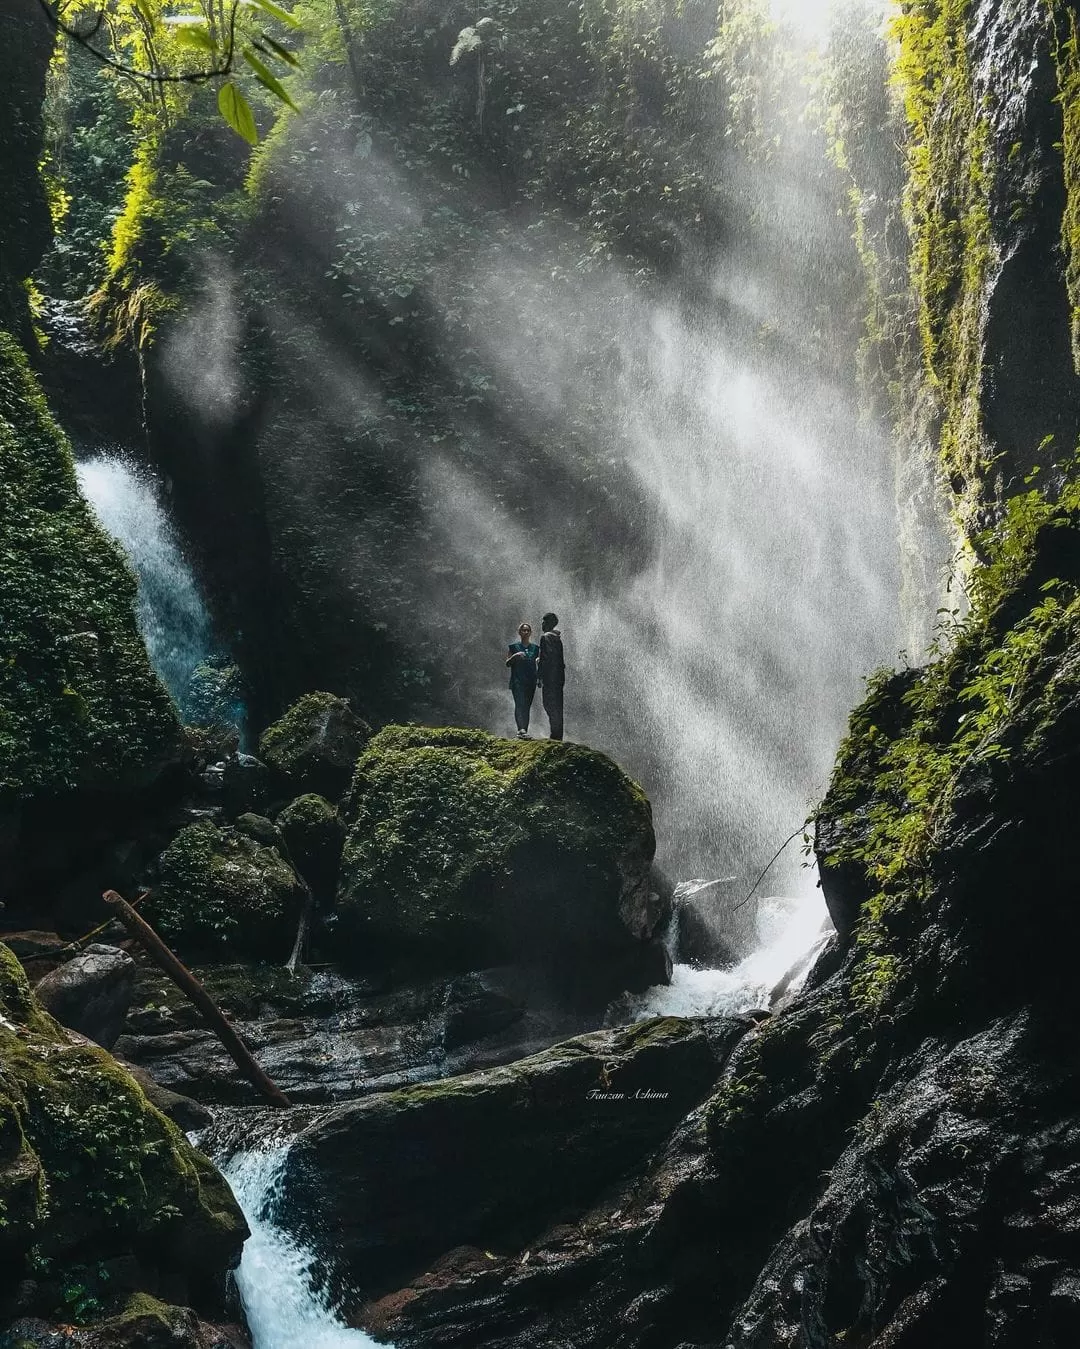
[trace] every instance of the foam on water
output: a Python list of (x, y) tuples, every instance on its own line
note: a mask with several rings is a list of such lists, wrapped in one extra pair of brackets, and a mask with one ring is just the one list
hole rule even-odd
[(343, 1325), (333, 1311), (325, 1295), (317, 1286), (318, 1256), (278, 1224), (281, 1184), (289, 1146), (281, 1144), (237, 1154), (222, 1168), (251, 1229), (236, 1276), (255, 1349), (375, 1349), (377, 1342), (363, 1332)]
[(811, 895), (798, 898), (772, 897), (761, 900), (757, 912), (757, 945), (742, 961), (723, 969), (699, 969), (687, 964), (675, 964), (670, 985), (651, 988), (637, 1000), (633, 1012), (638, 1019), (659, 1015), (685, 1017), (731, 1015), (769, 1006), (775, 991), (790, 974), (783, 991), (795, 992), (805, 980), (816, 954), (832, 929), (820, 890)]

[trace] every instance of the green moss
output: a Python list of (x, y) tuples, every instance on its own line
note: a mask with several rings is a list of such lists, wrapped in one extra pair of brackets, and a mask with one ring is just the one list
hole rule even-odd
[(225, 1182), (170, 1121), (149, 1105), (141, 1090), (106, 1052), (88, 1044), (74, 1045), (37, 1006), (10, 950), (0, 945), (0, 1195), (4, 1208), (0, 1242), (9, 1261), (3, 1274), (17, 1278), (23, 1261), (32, 1256), (40, 1272), (69, 1271), (80, 1265), (133, 1251), (140, 1260), (210, 1271), (225, 1268), (242, 1239), (245, 1227)]
[(978, 773), (1007, 772), (1017, 758), (1037, 755), (1068, 705), (1080, 694), (1080, 569), (1072, 562), (1064, 535), (1080, 533), (1080, 489), (1074, 480), (1053, 505), (1035, 491), (1010, 500), (1003, 523), (977, 539), (986, 560), (971, 576), (972, 612), (966, 621), (943, 636), (937, 658), (923, 670), (874, 676), (866, 700), (854, 711), (827, 795), (818, 812), (820, 860), (825, 871), (854, 876), (864, 896), (855, 932), (858, 957), (849, 990), (855, 1010), (873, 1015), (895, 1002), (905, 984), (907, 947), (920, 907), (931, 889), (935, 859), (951, 824), (958, 793)]
[(583, 746), (540, 741), (507, 741), (479, 731), (450, 728), (389, 727), (375, 737), (359, 761), (345, 812), (350, 828), (343, 857), (340, 896), (344, 914), (376, 947), (399, 942), (444, 953), (486, 950), (511, 921), (522, 923), (522, 941), (531, 921), (580, 937), (585, 927), (601, 942), (611, 937), (604, 911), (613, 923), (625, 885), (645, 885), (655, 846), (649, 805), (642, 791), (608, 758)]
[(23, 352), (7, 334), (0, 332), (0, 575), (0, 810), (41, 795), (56, 794), (85, 785), (117, 786), (142, 781), (173, 751), (179, 734), (174, 708), (151, 668), (134, 620), (135, 580), (112, 541), (98, 529), (78, 491), (68, 442), (52, 419)]
[(909, 136), (905, 206), (911, 240), (911, 280), (917, 296), (924, 365), (939, 404), (941, 417), (940, 452), (944, 469), (961, 498), (958, 509), (962, 522), (969, 523), (978, 504), (978, 490), (989, 466), (982, 425), (981, 381), (985, 291), (993, 254), (989, 208), (992, 174), (988, 120), (977, 102), (967, 40), (970, 0), (914, 0), (891, 22), (896, 51), (895, 80), (902, 96)]
[(245, 952), (285, 958), (304, 899), (304, 887), (276, 849), (262, 846), (245, 834), (203, 821), (184, 828), (164, 852), (158, 862), (159, 881), (153, 892), (150, 912), (162, 935), (186, 948), (204, 952)]
[(259, 747), (260, 756), (280, 777), (298, 791), (337, 799), (348, 786), (356, 760), (371, 736), (371, 728), (355, 714), (347, 700), (326, 692), (313, 692), (303, 696), (262, 734)]
[(1077, 15), (1071, 7), (1056, 0), (1046, 0), (1054, 31), (1054, 51), (1059, 87), (1058, 99), (1063, 116), (1062, 155), (1066, 194), (1066, 202), (1062, 223), (1062, 238), (1066, 267), (1066, 283), (1070, 302), (1073, 357), (1076, 368), (1080, 373), (1080, 49), (1078, 45)]

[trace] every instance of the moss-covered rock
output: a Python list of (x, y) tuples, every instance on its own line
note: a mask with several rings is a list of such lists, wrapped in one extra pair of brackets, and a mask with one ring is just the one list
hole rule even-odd
[[(191, 1309), (171, 1305), (145, 1293), (134, 1293), (115, 1314), (86, 1326), (50, 1323), (38, 1317), (24, 1317), (12, 1324), (0, 1338), (0, 1349), (250, 1349), (250, 1339), (240, 1326), (209, 1325), (201, 1321)], [(83, 1296), (94, 1296), (86, 1289)]]
[(36, 1003), (19, 963), (7, 947), (0, 945), (0, 1299), (10, 1296), (20, 1280), (29, 1275), (56, 1294), (59, 1309), (66, 1299), (65, 1288), (88, 1266), (124, 1257), (134, 1261), (147, 1288), (165, 1272), (193, 1303), (211, 1306), (222, 1297), (224, 1272), (236, 1261), (247, 1227), (224, 1180), (172, 1123), (152, 1107), (137, 1085), (106, 1052), (84, 1042), (74, 1043)]
[(339, 887), (340, 914), (358, 959), (409, 959), (445, 967), (479, 968), (491, 964), (534, 960), (560, 966), (591, 963), (598, 985), (644, 977), (656, 982), (655, 965), (646, 960), (646, 949), (662, 914), (662, 906), (650, 887), (650, 866), (655, 848), (650, 806), (642, 791), (608, 757), (582, 746), (552, 742), (510, 741), (472, 730), (393, 727), (380, 731), (360, 760), (345, 811), (349, 826)]
[(333, 1232), (337, 1269), (352, 1299), (387, 1290), (422, 1267), (422, 1262), (465, 1242), (485, 1248), (529, 1239), (556, 1215), (572, 1215), (628, 1167), (647, 1156), (706, 1094), (748, 1023), (729, 1021), (710, 1026), (699, 1021), (665, 1018), (576, 1038), (507, 1066), (406, 1088), (342, 1106), (300, 1133), (291, 1151), (284, 1196), (302, 1229)]
[(293, 800), (278, 816), (276, 823), (283, 834), (290, 859), (320, 901), (331, 900), (335, 894), (345, 834), (343, 823), (336, 808), (323, 797), (310, 793)]
[(77, 488), (69, 445), (51, 416), (23, 352), (10, 336), (0, 331), (0, 477), (4, 503), (0, 515), (0, 611), (4, 616), (0, 640), (0, 820), (17, 818), (18, 811), (83, 790), (115, 792), (146, 787), (177, 754), (179, 728), (172, 702), (152, 671), (134, 619), (135, 579), (113, 542), (100, 532)]
[(354, 713), (348, 701), (329, 693), (313, 692), (303, 696), (276, 722), (265, 731), (260, 740), (260, 756), (290, 789), (298, 793), (315, 793), (337, 801), (345, 791), (351, 780), (356, 760), (371, 736), (371, 728)]
[(204, 954), (248, 954), (283, 959), (288, 953), (305, 896), (303, 884), (276, 848), (263, 846), (239, 830), (202, 821), (184, 828), (159, 858), (159, 877), (148, 912), (163, 936), (186, 950)]

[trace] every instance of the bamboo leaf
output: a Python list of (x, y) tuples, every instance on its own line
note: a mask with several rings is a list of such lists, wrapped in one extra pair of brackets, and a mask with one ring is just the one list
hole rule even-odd
[(231, 80), (221, 86), (218, 96), (218, 106), (222, 116), (237, 133), (251, 145), (258, 144), (258, 134), (252, 110), (246, 98)]
[(286, 89), (267, 67), (254, 53), (251, 49), (245, 47), (242, 52), (242, 56), (252, 69), (258, 81), (279, 99), (294, 111), (299, 111)]
[(184, 15), (182, 16), (166, 16), (163, 21), (168, 25), (174, 39), (182, 46), (212, 53), (216, 53), (216, 43), (205, 21), (197, 16)]
[(254, 0), (254, 4), (265, 12), (294, 29), (298, 29), (302, 26), (299, 20), (272, 0)]
[(274, 39), (274, 38), (264, 31), (261, 36), (261, 40), (267, 44), (275, 56), (283, 62), (294, 68), (298, 69), (302, 66), (299, 58), (292, 52)]

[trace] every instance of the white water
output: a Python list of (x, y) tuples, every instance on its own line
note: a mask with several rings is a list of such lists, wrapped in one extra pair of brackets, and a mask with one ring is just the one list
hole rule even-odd
[(223, 1169), (251, 1230), (235, 1277), (253, 1338), (253, 1349), (375, 1349), (377, 1342), (364, 1333), (341, 1324), (317, 1285), (318, 1258), (315, 1253), (281, 1228), (275, 1219), (288, 1147), (281, 1143), (268, 1149), (237, 1154)]
[(138, 578), (137, 620), (153, 666), (183, 715), (190, 713), (191, 672), (214, 651), (211, 621), (192, 570), (152, 477), (118, 453), (99, 453), (75, 465), (79, 486), (99, 523), (123, 548)]
[(796, 992), (810, 971), (814, 955), (832, 929), (820, 890), (801, 898), (772, 897), (761, 900), (756, 912), (757, 942), (753, 950), (737, 964), (721, 969), (699, 969), (687, 964), (675, 964), (671, 985), (651, 988), (637, 1000), (632, 1011), (638, 1020), (657, 1015), (687, 1017), (734, 1015), (756, 1009), (768, 1009), (774, 991), (791, 971), (797, 971), (784, 992)]

